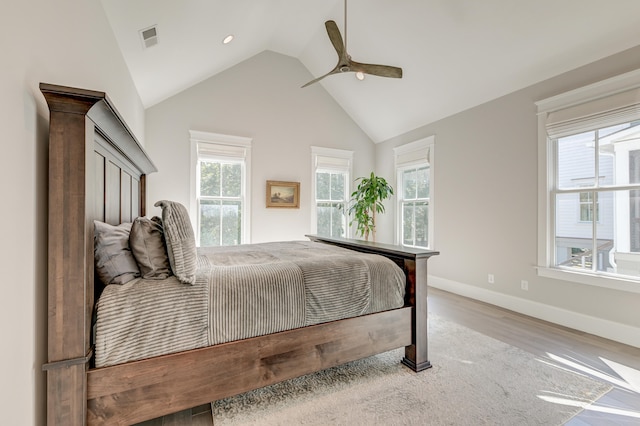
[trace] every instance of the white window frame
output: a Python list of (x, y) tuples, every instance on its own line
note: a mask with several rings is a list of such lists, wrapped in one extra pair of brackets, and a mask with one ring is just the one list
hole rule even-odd
[(403, 226), (402, 203), (404, 201), (402, 191), (402, 172), (407, 169), (414, 168), (418, 166), (429, 165), (429, 188), (428, 211), (428, 243), (426, 248), (433, 250), (435, 246), (434, 218), (435, 206), (435, 136), (430, 136), (425, 138), (403, 145), (394, 148), (394, 163), (396, 179), (395, 183), (396, 193), (396, 209), (395, 243), (399, 245), (403, 245)]
[(554, 239), (554, 222), (555, 208), (550, 195), (554, 189), (556, 168), (555, 163), (554, 140), (547, 135), (550, 125), (554, 132), (571, 134), (572, 128), (582, 131), (587, 123), (597, 126), (600, 120), (606, 120), (615, 113), (629, 115), (640, 114), (640, 105), (636, 101), (640, 92), (640, 70), (635, 70), (612, 78), (536, 102), (538, 118), (538, 247), (537, 272), (539, 276), (635, 293), (640, 293), (640, 280), (631, 278), (604, 275), (597, 272), (568, 270), (554, 267), (555, 250)]
[(251, 162), (251, 153), (252, 139), (244, 137), (190, 130), (191, 156), (190, 201), (190, 216), (196, 235), (196, 244), (200, 246), (200, 237), (198, 199), (198, 175), (199, 169), (198, 165), (200, 160), (199, 147), (211, 153), (206, 156), (210, 159), (217, 159), (223, 162), (237, 162), (242, 164), (242, 190), (241, 199), (242, 203), (241, 244), (246, 244), (251, 242), (250, 216), (251, 208), (250, 204)]
[[(352, 169), (354, 152), (348, 150), (311, 146), (312, 156), (312, 174), (311, 178), (312, 186), (311, 230), (312, 235), (317, 233), (317, 210), (316, 175), (318, 171), (345, 173), (345, 195), (344, 193), (345, 206), (348, 204), (351, 192)], [(349, 238), (352, 234), (349, 224), (349, 218), (347, 215), (345, 227), (345, 238)]]

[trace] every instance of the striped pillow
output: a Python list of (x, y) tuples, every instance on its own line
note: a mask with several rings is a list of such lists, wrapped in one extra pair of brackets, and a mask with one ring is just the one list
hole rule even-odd
[(195, 237), (186, 208), (180, 203), (164, 200), (155, 203), (155, 207), (162, 207), (162, 220), (170, 265), (175, 276), (182, 282), (186, 284), (195, 284), (197, 261), (197, 255)]

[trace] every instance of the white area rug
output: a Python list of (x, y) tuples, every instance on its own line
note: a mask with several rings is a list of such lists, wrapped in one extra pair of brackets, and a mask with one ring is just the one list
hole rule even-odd
[(393, 351), (212, 403), (214, 425), (551, 425), (560, 425), (579, 412), (581, 408), (551, 403), (540, 397), (557, 397), (583, 402), (592, 402), (611, 389), (608, 385), (552, 365), (524, 351), (431, 314), (429, 326), (429, 352), (432, 368), (416, 374), (400, 364), (405, 349)]

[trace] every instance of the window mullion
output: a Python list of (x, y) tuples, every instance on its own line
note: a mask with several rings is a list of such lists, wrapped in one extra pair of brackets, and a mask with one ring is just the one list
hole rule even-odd
[(598, 269), (597, 261), (598, 263), (598, 233), (595, 206), (596, 191), (600, 186), (600, 154), (599, 156), (600, 148), (600, 141), (599, 130), (595, 130), (595, 151), (594, 155), (595, 159), (595, 166), (594, 187), (595, 189), (591, 191), (591, 209), (592, 231), (592, 263), (591, 268), (592, 272), (596, 272)]
[(224, 218), (223, 207), (223, 201), (219, 200), (220, 211), (219, 228), (219, 233), (218, 237), (220, 242), (221, 247), (223, 244), (223, 222)]
[[(412, 239), (414, 247), (417, 244), (416, 235), (417, 222), (416, 217), (416, 203), (415, 201), (413, 202), (412, 217), (413, 228), (412, 231)], [(417, 197), (417, 189), (416, 191), (416, 199)]]
[(333, 206), (334, 205), (330, 204), (331, 207), (329, 211), (330, 213), (330, 235), (334, 236), (334, 229), (333, 224), (334, 220), (334, 213)]
[(596, 189), (591, 192), (591, 214), (593, 239), (592, 240), (592, 264), (591, 268), (592, 272), (596, 272), (598, 265), (597, 266), (598, 258), (598, 246), (597, 242), (598, 240), (598, 236), (596, 209), (595, 201), (596, 197)]
[(553, 225), (549, 231), (547, 238), (549, 239), (548, 246), (550, 251), (550, 255), (547, 261), (551, 264), (556, 265), (558, 261), (558, 254), (556, 236), (558, 232), (557, 207), (559, 192), (559, 150), (560, 152), (559, 143), (559, 139), (553, 139), (553, 181), (551, 193), (551, 198), (549, 206), (550, 221)]

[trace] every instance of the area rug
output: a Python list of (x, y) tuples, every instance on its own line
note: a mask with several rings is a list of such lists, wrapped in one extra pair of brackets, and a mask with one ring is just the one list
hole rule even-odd
[(608, 385), (555, 366), (527, 352), (481, 334), (443, 318), (430, 314), (429, 325), (429, 354), (432, 368), (416, 374), (400, 364), (404, 349), (399, 349), (212, 403), (214, 426), (230, 425), (561, 425), (579, 412), (581, 408), (547, 402), (541, 397), (559, 397), (581, 402), (592, 402), (612, 388)]

